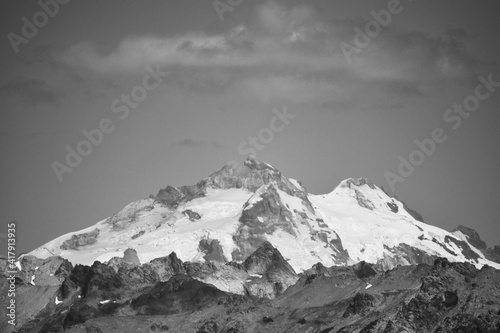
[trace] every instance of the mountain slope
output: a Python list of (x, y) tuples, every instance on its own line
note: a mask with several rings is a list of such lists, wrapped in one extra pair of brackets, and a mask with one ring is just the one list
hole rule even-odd
[(400, 264), (432, 263), (436, 257), (445, 257), (452, 261), (470, 262), (480, 268), (484, 263), (500, 269), (500, 264), (472, 245), (473, 240), (424, 223), (421, 217), (396, 198), (388, 195), (379, 187), (362, 178), (344, 180), (330, 193), (323, 195), (310, 195), (299, 182), (289, 178), (273, 166), (249, 156), (243, 165), (229, 164), (191, 186), (161, 188), (156, 196), (131, 203), (115, 214), (91, 227), (61, 236), (29, 253), (40, 258), (58, 255), (74, 263), (91, 265), (95, 260), (104, 262), (121, 255), (127, 248), (134, 248), (142, 264), (175, 251), (180, 260), (203, 263), (207, 261), (224, 263), (231, 261), (242, 262), (262, 244), (267, 241), (276, 247), (296, 272), (302, 272), (319, 261), (325, 265), (349, 265), (361, 261), (371, 262), (387, 270)]

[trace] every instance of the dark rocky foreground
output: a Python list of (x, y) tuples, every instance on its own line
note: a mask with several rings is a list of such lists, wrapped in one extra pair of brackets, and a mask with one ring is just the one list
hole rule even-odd
[[(349, 267), (325, 267), (319, 263), (304, 273), (297, 274), (270, 243), (265, 243), (242, 264), (214, 262), (198, 263), (181, 262), (174, 253), (141, 265), (130, 250), (124, 258), (115, 258), (106, 264), (95, 262), (92, 266), (72, 265), (64, 259), (53, 257), (44, 260), (33, 257), (24, 257), (21, 261), (23, 270), (16, 281), (17, 326), (15, 330), (7, 323), (4, 305), (0, 311), (0, 332), (147, 332), (210, 333), (283, 332), (319, 333), (336, 332), (500, 332), (500, 271), (486, 266), (479, 270), (467, 263), (452, 263), (440, 258), (431, 265), (424, 264), (398, 267), (387, 271), (363, 262)], [(2, 277), (0, 284), (0, 303), (5, 305), (6, 278)], [(243, 290), (238, 294), (222, 291), (213, 285), (223, 286), (228, 290)]]

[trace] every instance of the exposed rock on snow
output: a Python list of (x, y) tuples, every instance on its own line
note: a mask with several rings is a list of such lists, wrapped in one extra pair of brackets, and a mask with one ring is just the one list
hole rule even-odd
[(77, 250), (79, 247), (95, 243), (99, 234), (99, 229), (96, 229), (91, 232), (75, 235), (74, 235), (69, 239), (65, 241), (64, 242), (60, 247), (63, 250)]

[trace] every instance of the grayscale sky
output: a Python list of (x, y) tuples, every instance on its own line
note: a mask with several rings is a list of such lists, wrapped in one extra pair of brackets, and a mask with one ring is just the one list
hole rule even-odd
[[(412, 159), (419, 163), (412, 174), (396, 181), (394, 194), (424, 216), (426, 222), (449, 230), (460, 224), (475, 228), (489, 245), (500, 244), (498, 205), (500, 182), (499, 129), (500, 86), (478, 87), (481, 77), (499, 83), (500, 35), (500, 1), (409, 1), (351, 1), (319, 0), (297, 1), (219, 0), (227, 5), (217, 12), (212, 0), (73, 1), (48, 8), (52, 15), (43, 15), (38, 1), (1, 1), (0, 6), (0, 125), (1, 179), (0, 214), (1, 222), (18, 221), (18, 252), (29, 251), (58, 236), (93, 225), (133, 201), (155, 194), (161, 187), (193, 184), (233, 159), (242, 162), (252, 146), (248, 136), (261, 137), (257, 157), (273, 165), (292, 178), (300, 179), (311, 194), (329, 193), (344, 178), (364, 176), (392, 193), (386, 177), (388, 172), (398, 176), (399, 155), (408, 161), (418, 141), (430, 138), (434, 129), (441, 128), (447, 139), (428, 156), (413, 152)], [(103, 133), (102, 141), (69, 172), (66, 146), (76, 149), (85, 137), (82, 131), (97, 129), (103, 121), (108, 133)], [(371, 13), (389, 9), (393, 12), (378, 30)], [(273, 120), (276, 112), (285, 110), (294, 117), (285, 126)], [(168, 72), (157, 85), (146, 69)], [(446, 111), (466, 101), (470, 103), (471, 112)], [(53, 164), (66, 167), (58, 180)], [(128, 107), (121, 97), (136, 92)], [(362, 39), (357, 31), (372, 35)], [(475, 99), (476, 87), (483, 99)], [(3, 254), (6, 238), (0, 238)], [(36, 20), (37, 32), (29, 28)]]

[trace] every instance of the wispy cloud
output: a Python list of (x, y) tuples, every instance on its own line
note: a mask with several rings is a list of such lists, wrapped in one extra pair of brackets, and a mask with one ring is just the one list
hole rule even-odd
[(433, 91), (445, 81), (454, 83), (465, 82), (475, 77), (480, 62), (467, 53), (464, 42), (469, 36), (466, 31), (449, 29), (436, 37), (419, 32), (403, 30), (391, 25), (359, 55), (355, 55), (352, 64), (347, 63), (339, 46), (342, 41), (352, 41), (355, 34), (352, 27), (362, 23), (346, 20), (328, 20), (311, 7), (305, 5), (289, 7), (271, 1), (258, 7), (252, 18), (245, 23), (216, 34), (192, 32), (172, 37), (148, 36), (137, 36), (124, 39), (115, 49), (108, 53), (101, 52), (98, 45), (90, 42), (77, 44), (57, 54), (57, 61), (75, 70), (93, 73), (98, 76), (113, 73), (126, 73), (143, 71), (146, 64), (160, 64), (172, 72), (171, 80), (184, 88), (201, 92), (220, 93), (228, 89), (243, 89), (259, 98), (275, 96), (292, 101), (304, 102), (328, 93), (329, 99), (354, 97), (362, 93), (373, 94), (374, 88), (382, 94), (407, 96), (419, 96)]

